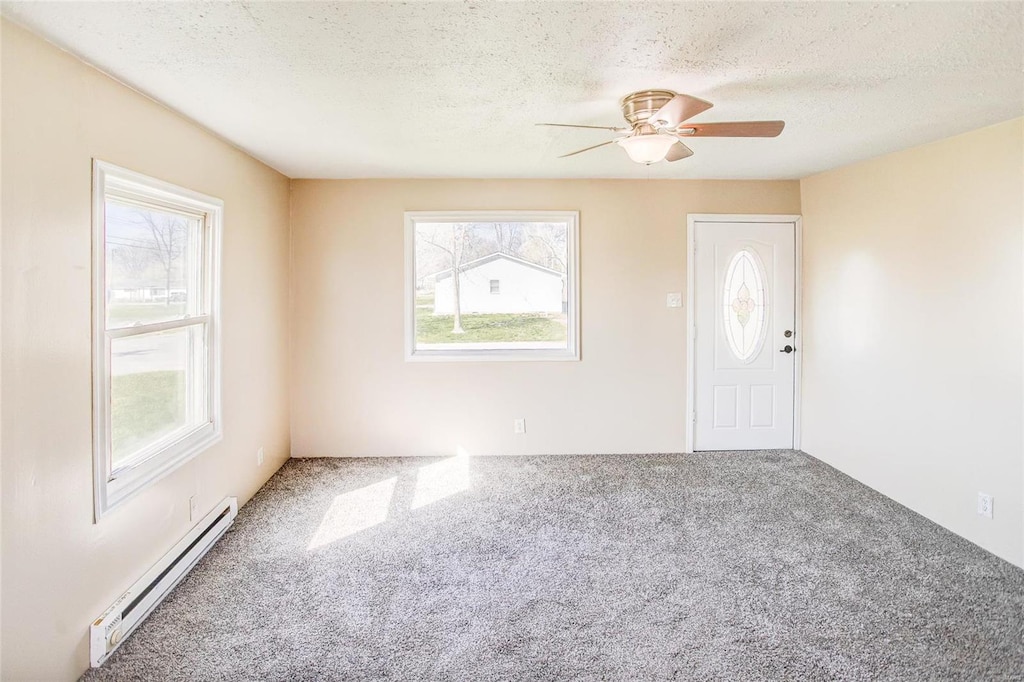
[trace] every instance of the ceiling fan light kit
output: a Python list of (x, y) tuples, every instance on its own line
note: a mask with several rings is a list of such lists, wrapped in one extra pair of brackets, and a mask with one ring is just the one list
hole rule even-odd
[(622, 147), (633, 161), (647, 165), (665, 160), (670, 162), (690, 157), (693, 153), (682, 141), (682, 137), (777, 137), (785, 126), (784, 121), (754, 121), (711, 123), (687, 123), (684, 127), (683, 122), (711, 108), (713, 104), (699, 98), (666, 90), (646, 90), (628, 94), (620, 103), (623, 116), (629, 124), (628, 129), (606, 126), (542, 123), (536, 125), (598, 129), (627, 134), (621, 137), (563, 155), (559, 159), (615, 143)]
[(621, 138), (616, 141), (626, 152), (630, 159), (637, 163), (650, 164), (664, 160), (671, 146), (677, 143), (677, 139), (669, 135), (655, 133), (653, 134), (645, 134)]

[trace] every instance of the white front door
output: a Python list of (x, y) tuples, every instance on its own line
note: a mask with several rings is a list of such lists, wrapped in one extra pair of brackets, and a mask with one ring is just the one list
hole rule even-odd
[(797, 340), (795, 324), (795, 222), (706, 222), (696, 221), (693, 225), (695, 279), (694, 312), (694, 450), (786, 449), (794, 446), (794, 389)]

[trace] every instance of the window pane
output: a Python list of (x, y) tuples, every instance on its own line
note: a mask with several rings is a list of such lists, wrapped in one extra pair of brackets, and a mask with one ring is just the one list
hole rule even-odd
[(726, 338), (735, 357), (742, 362), (749, 362), (759, 355), (764, 342), (767, 325), (767, 292), (765, 287), (766, 277), (760, 260), (753, 251), (742, 249), (735, 254), (727, 267), (723, 295), (723, 320)]
[(112, 469), (153, 445), (171, 440), (209, 421), (205, 375), (205, 324), (170, 331), (113, 339), (111, 343), (111, 433)]
[(416, 348), (422, 350), (466, 349), (470, 350), (567, 349), (567, 303), (568, 225), (563, 222), (498, 222), (434, 223), (418, 222), (415, 227), (416, 313)]
[(173, 320), (201, 313), (200, 279), (201, 269), (201, 222), (198, 218), (174, 212), (122, 203), (107, 199), (105, 210), (107, 327), (115, 328)]

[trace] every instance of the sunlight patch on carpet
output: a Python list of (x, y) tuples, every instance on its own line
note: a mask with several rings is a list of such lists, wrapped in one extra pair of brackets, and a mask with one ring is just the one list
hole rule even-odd
[(466, 449), (459, 447), (455, 456), (425, 466), (418, 469), (415, 490), (411, 504), (411, 509), (417, 509), (459, 493), (469, 489), (469, 455)]
[(335, 497), (306, 549), (311, 550), (334, 542), (384, 522), (387, 518), (391, 502), (397, 482), (397, 477), (392, 477), (382, 481), (343, 493)]

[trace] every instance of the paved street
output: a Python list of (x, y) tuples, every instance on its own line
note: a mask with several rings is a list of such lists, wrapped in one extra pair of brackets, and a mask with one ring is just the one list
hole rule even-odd
[(116, 376), (137, 373), (166, 370), (184, 370), (187, 363), (188, 330), (177, 331), (115, 340), (111, 349), (111, 364), (112, 374)]

